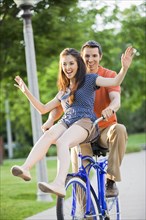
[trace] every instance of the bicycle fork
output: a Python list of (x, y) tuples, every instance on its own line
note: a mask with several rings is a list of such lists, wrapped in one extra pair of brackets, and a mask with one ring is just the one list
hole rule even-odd
[(106, 173), (107, 161), (108, 160), (104, 159), (100, 161), (99, 161), (97, 166), (99, 167), (96, 169), (98, 188), (98, 196), (100, 207), (101, 212), (102, 216), (108, 217), (107, 205), (105, 199), (105, 183)]

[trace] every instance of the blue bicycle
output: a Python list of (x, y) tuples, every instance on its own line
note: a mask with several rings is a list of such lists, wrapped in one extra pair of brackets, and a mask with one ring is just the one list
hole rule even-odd
[[(93, 144), (92, 147), (95, 158), (88, 156), (83, 156), (81, 152), (80, 146), (78, 146), (78, 156), (79, 168), (77, 173), (68, 174), (66, 181), (66, 194), (65, 198), (57, 197), (57, 203), (56, 207), (57, 217), (58, 220), (81, 220), (86, 219), (91, 220), (120, 220), (119, 200), (118, 197), (114, 197), (108, 198), (105, 197), (105, 179), (106, 175), (107, 163), (108, 163), (106, 153), (107, 155), (108, 150), (98, 145)], [(90, 179), (95, 173), (96, 179), (94, 187)], [(88, 163), (84, 168), (83, 163), (84, 160), (88, 161)], [(103, 120), (103, 116), (94, 122), (97, 123), (101, 120)]]

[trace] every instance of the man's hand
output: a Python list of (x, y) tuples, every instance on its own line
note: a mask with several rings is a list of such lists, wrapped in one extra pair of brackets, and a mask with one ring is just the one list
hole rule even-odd
[(108, 117), (109, 118), (114, 114), (114, 110), (109, 107), (108, 107), (102, 111), (102, 114), (106, 121), (108, 121)]

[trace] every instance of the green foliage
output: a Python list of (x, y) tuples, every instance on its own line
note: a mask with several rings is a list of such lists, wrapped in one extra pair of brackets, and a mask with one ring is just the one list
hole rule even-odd
[[(32, 148), (33, 147), (27, 146), (22, 146), (18, 144), (16, 144), (16, 146), (13, 151), (13, 155), (14, 153), (13, 158), (17, 159), (15, 158), (26, 158), (30, 152)], [(52, 145), (49, 149), (46, 155), (47, 156), (56, 156), (57, 154), (57, 152), (56, 145)], [(5, 156), (6, 158), (6, 154), (5, 152)]]
[(146, 129), (146, 119), (145, 121), (146, 115), (146, 101), (144, 101), (140, 107), (136, 110), (132, 112), (131, 113), (130, 109), (122, 108), (118, 111), (117, 116), (118, 114), (118, 121), (126, 126), (128, 133), (135, 133), (135, 131), (139, 133), (143, 132), (144, 131), (145, 133)]
[(56, 145), (52, 145), (49, 149), (48, 154), (47, 152), (47, 156), (57, 156), (57, 150)]
[[(145, 76), (146, 62), (145, 64), (146, 52), (146, 45), (144, 41), (145, 37), (145, 3), (139, 7), (133, 6), (131, 8), (121, 11), (117, 4), (112, 4), (112, 13), (109, 15), (109, 7), (102, 2), (90, 1), (90, 6), (85, 9), (84, 4), (78, 4), (77, 0), (72, 1), (60, 0), (46, 0), (40, 2), (34, 9), (34, 13), (32, 17), (32, 21), (36, 54), (37, 68), (40, 96), (41, 101), (45, 103), (52, 99), (57, 94), (57, 84), (59, 53), (66, 47), (73, 47), (79, 50), (84, 42), (90, 39), (94, 39), (100, 42), (103, 48), (103, 58), (101, 64), (107, 68), (112, 69), (118, 72), (120, 68), (120, 60), (121, 54), (129, 44), (132, 44), (138, 51), (129, 70), (125, 80), (122, 85), (122, 107), (119, 113), (119, 120), (124, 122), (130, 132), (141, 131), (145, 128), (143, 116), (137, 113), (143, 108), (142, 105), (145, 101), (145, 96), (146, 92), (145, 87), (146, 80)], [(0, 52), (1, 62), (0, 68), (1, 78), (1, 94), (0, 98), (1, 114), (1, 133), (5, 142), (7, 141), (6, 128), (5, 99), (9, 99), (10, 107), (10, 116), (12, 131), (13, 141), (19, 143), (22, 148), (26, 146), (32, 146), (32, 137), (30, 111), (29, 103), (19, 90), (13, 86), (14, 82), (14, 76), (21, 75), (27, 84), (27, 79), (25, 57), (25, 45), (23, 37), (23, 24), (22, 20), (18, 14), (19, 10), (13, 1), (9, 0), (5, 0), (0, 4), (1, 16), (0, 24), (1, 42), (1, 48)], [(43, 121), (47, 120), (48, 115), (44, 115)], [(135, 124), (133, 127), (133, 117), (135, 120)], [(140, 122), (140, 128), (136, 127)], [(139, 115), (135, 119), (135, 114)]]
[(23, 147), (21, 147), (18, 145), (19, 146), (15, 147), (13, 152), (14, 154), (13, 158), (26, 158), (31, 150), (31, 147), (27, 146)]
[(144, 44), (145, 34), (145, 27), (146, 17), (140, 15), (144, 13), (144, 7), (140, 14), (140, 9), (139, 9), (135, 6), (134, 5), (131, 9), (127, 9), (123, 14), (122, 29), (118, 36), (118, 37), (122, 37), (122, 38), (127, 45), (130, 44), (134, 46), (137, 50), (137, 53), (132, 65), (127, 74), (126, 79), (122, 85), (123, 90), (122, 101), (124, 105), (128, 110), (130, 105), (132, 110), (135, 110), (141, 106), (141, 105), (146, 98), (145, 96), (146, 92), (145, 86), (146, 82), (145, 71), (146, 65), (145, 61), (146, 57), (146, 45)]

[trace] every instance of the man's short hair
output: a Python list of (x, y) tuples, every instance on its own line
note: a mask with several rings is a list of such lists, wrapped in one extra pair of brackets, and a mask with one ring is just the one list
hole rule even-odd
[(84, 48), (88, 47), (89, 48), (96, 48), (96, 46), (99, 50), (99, 54), (102, 55), (102, 49), (101, 45), (97, 42), (93, 40), (90, 40), (88, 41), (83, 45), (81, 49), (81, 54), (83, 52)]

